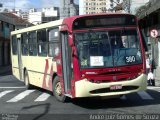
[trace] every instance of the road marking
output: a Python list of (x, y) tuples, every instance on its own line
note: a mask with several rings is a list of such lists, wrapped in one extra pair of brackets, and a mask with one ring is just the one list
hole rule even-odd
[(22, 86), (18, 87), (0, 87), (0, 89), (3, 88), (4, 89), (5, 88), (9, 89), (12, 88), (10, 89), (15, 88), (27, 88), (25, 86)]
[(5, 90), (7, 91), (0, 92), (0, 98), (9, 93), (15, 91), (13, 90)]
[(25, 97), (29, 95), (31, 93), (35, 91), (36, 90), (27, 90), (19, 94), (13, 98), (7, 101), (8, 102), (16, 102), (21, 100)]
[(144, 91), (139, 91), (141, 92), (137, 92), (142, 99), (149, 100), (153, 100), (153, 99), (149, 94)]
[(160, 87), (150, 86), (146, 88), (149, 90), (156, 90), (154, 91), (160, 92)]
[(119, 99), (124, 100), (126, 100), (127, 99), (125, 95), (124, 95)]
[(33, 101), (37, 102), (40, 101), (38, 102), (43, 101), (44, 101), (48, 99), (50, 96), (50, 94), (44, 93), (42, 94), (36, 99)]

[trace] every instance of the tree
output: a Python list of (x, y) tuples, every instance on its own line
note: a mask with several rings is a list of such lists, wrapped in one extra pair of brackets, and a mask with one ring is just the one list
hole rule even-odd
[[(123, 10), (123, 3), (124, 2), (120, 3), (120, 0), (115, 0), (117, 1), (113, 0), (110, 0), (111, 4), (110, 5), (111, 9), (109, 10), (114, 11), (116, 11), (114, 12), (121, 10)], [(115, 2), (116, 6), (114, 8), (114, 4)]]
[(148, 2), (148, 3), (140, 7), (136, 10), (136, 15), (138, 15), (144, 11), (145, 9), (146, 11), (148, 7), (149, 8), (151, 6), (151, 2)]
[(129, 13), (130, 13), (131, 4), (131, 0), (123, 0), (123, 6), (122, 4), (123, 10), (124, 10)]

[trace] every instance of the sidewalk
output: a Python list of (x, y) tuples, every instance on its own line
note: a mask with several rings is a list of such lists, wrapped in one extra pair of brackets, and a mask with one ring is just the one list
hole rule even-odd
[(156, 67), (158, 68), (154, 70), (155, 81), (155, 85), (159, 87), (160, 87), (160, 67)]
[(156, 76), (155, 81), (155, 86), (160, 87), (160, 78), (157, 78)]
[(0, 76), (3, 75), (7, 74), (11, 74), (12, 73), (11, 66), (12, 65), (7, 65), (9, 66), (0, 66)]

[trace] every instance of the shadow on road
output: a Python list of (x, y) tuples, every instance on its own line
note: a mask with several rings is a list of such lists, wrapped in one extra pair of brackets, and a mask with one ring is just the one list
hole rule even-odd
[(47, 103), (45, 104), (31, 105), (32, 106), (23, 107), (22, 110), (26, 110), (33, 109), (39, 107), (41, 108), (39, 109), (44, 109), (44, 112), (41, 114), (34, 114), (33, 112), (33, 115), (25, 115), (27, 116), (23, 115), (19, 118), (21, 118), (22, 116), (23, 120), (34, 120), (45, 119), (42, 117), (46, 117), (45, 114), (46, 116), (50, 109), (50, 103)]
[(89, 109), (104, 109), (115, 108), (132, 107), (140, 106), (153, 105), (160, 105), (160, 92), (159, 92), (152, 90), (147, 90), (147, 94), (148, 93), (154, 98), (150, 100), (150, 99), (145, 100), (137, 96), (136, 97), (136, 93), (133, 93), (125, 96), (127, 96), (127, 99), (125, 100), (118, 98), (107, 99), (103, 99), (96, 97), (98, 98), (87, 98), (73, 99), (72, 102), (74, 104), (81, 107)]
[(15, 87), (24, 86), (24, 83), (23, 82), (19, 80), (15, 77), (12, 75), (8, 75), (4, 76), (0, 76), (0, 87)]

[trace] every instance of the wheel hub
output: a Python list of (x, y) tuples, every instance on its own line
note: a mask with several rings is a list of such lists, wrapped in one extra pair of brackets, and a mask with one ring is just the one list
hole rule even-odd
[(61, 96), (62, 95), (62, 91), (61, 86), (59, 81), (56, 85), (55, 90), (57, 94), (57, 95)]

